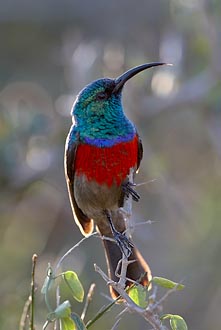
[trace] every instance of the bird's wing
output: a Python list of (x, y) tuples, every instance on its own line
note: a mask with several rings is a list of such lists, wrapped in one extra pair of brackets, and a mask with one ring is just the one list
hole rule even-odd
[(74, 188), (75, 166), (75, 158), (77, 149), (79, 144), (79, 140), (69, 142), (70, 137), (68, 136), (65, 149), (64, 161), (65, 173), (66, 180), (69, 194), (70, 201), (75, 221), (79, 227), (83, 235), (87, 235), (91, 233), (93, 229), (93, 221), (86, 216), (79, 207), (75, 199)]
[(142, 141), (139, 135), (138, 134), (137, 132), (138, 142), (138, 148), (137, 163), (137, 171), (138, 173), (139, 168), (143, 155), (143, 150)]

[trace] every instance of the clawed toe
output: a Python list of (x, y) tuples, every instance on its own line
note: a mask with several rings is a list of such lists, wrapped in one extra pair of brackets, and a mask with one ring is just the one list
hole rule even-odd
[(128, 199), (131, 194), (133, 200), (137, 202), (139, 201), (140, 197), (140, 195), (131, 187), (135, 186), (135, 184), (129, 181), (128, 182), (122, 185), (122, 187), (123, 191)]
[(126, 235), (116, 231), (113, 235), (114, 235), (114, 238), (121, 251), (127, 258), (131, 255), (132, 251), (132, 249), (134, 246), (132, 242), (126, 237)]
[(132, 249), (134, 246), (132, 242), (127, 238), (125, 234), (120, 232), (116, 230), (111, 218), (110, 213), (107, 211), (109, 210), (104, 210), (105, 215), (106, 215), (111, 228), (112, 233), (115, 240), (121, 251), (127, 258), (131, 255), (132, 251)]

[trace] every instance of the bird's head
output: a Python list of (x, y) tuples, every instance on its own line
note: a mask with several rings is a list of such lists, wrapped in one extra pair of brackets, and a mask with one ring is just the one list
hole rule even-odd
[(155, 66), (160, 66), (166, 64), (161, 62), (154, 62), (152, 63), (143, 64), (127, 71), (115, 79), (105, 78), (99, 79), (93, 82), (88, 85), (81, 91), (77, 97), (75, 102), (71, 113), (74, 117), (76, 123), (80, 122), (87, 123), (91, 125), (95, 122), (104, 120), (104, 119), (108, 120), (117, 116), (119, 120), (121, 115), (123, 115), (121, 102), (121, 98), (122, 90), (126, 82), (135, 75), (142, 71)]
[(81, 90), (76, 99), (74, 105), (72, 114), (77, 117), (86, 116), (101, 116), (105, 114), (105, 111), (108, 111), (108, 107), (111, 107), (111, 105), (114, 100), (119, 102), (121, 97), (120, 93), (112, 93), (116, 85), (114, 79), (103, 78), (94, 81)]

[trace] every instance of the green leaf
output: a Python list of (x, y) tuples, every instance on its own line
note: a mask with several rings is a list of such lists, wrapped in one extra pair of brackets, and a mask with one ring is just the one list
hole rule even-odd
[(172, 317), (170, 319), (170, 325), (172, 330), (188, 330), (188, 329), (187, 325), (185, 321), (181, 316), (177, 315), (172, 315)]
[(86, 330), (86, 326), (85, 325), (79, 316), (80, 315), (78, 315), (75, 313), (71, 313), (71, 317), (75, 324), (76, 328), (76, 330)]
[(133, 300), (133, 302), (142, 308), (146, 308), (148, 304), (147, 301), (147, 288), (141, 285), (135, 285), (130, 289), (128, 293), (129, 297)]
[(76, 326), (73, 320), (69, 317), (65, 317), (60, 319), (60, 324), (61, 330), (76, 330), (79, 328), (76, 328)]
[(178, 315), (169, 314), (165, 314), (160, 318), (161, 320), (170, 319), (170, 325), (172, 330), (188, 330), (188, 329), (187, 325), (185, 321), (182, 317)]
[(153, 277), (152, 282), (159, 286), (169, 289), (177, 288), (175, 289), (180, 290), (184, 289), (185, 286), (181, 284), (177, 283), (162, 277)]
[(70, 308), (71, 306), (69, 301), (67, 300), (65, 301), (57, 307), (53, 313), (56, 318), (65, 318), (70, 317), (71, 313), (71, 308)]
[(170, 314), (165, 314), (161, 316), (160, 319), (163, 320), (168, 319), (169, 317), (169, 319), (174, 315)]
[(82, 285), (76, 273), (72, 271), (68, 271), (64, 273), (63, 272), (62, 276), (65, 282), (71, 291), (73, 296), (77, 301), (82, 302), (84, 297), (84, 290)]

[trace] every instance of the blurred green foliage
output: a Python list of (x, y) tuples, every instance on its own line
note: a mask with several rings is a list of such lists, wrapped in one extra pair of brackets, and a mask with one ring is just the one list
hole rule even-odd
[[(183, 293), (171, 296), (166, 307), (171, 313), (183, 315), (190, 329), (203, 330), (220, 328), (219, 312), (221, 303), (221, 264), (220, 260), (221, 238), (221, 99), (220, 95), (221, 77), (220, 60), (221, 48), (220, 1), (201, 0), (156, 0), (135, 2), (130, 0), (117, 1), (47, 1), (29, 2), (22, 0), (13, 5), (9, 2), (1, 5), (0, 22), (1, 62), (0, 87), (0, 199), (0, 240), (1, 276), (0, 297), (1, 301), (0, 320), (0, 329), (12, 329), (18, 327), (23, 305), (28, 295), (30, 280), (31, 258), (34, 252), (39, 255), (36, 276), (39, 288), (43, 284), (48, 262), (54, 263), (63, 253), (80, 239), (81, 235), (73, 221), (64, 180), (63, 157), (65, 139), (71, 123), (70, 110), (76, 95), (84, 85), (102, 76), (116, 76), (134, 65), (157, 60), (172, 62), (175, 66), (144, 73), (127, 83), (124, 93), (124, 102), (127, 114), (136, 124), (143, 140), (144, 157), (136, 183), (154, 180), (138, 188), (143, 200), (138, 205), (134, 205), (134, 222), (138, 223), (144, 220), (152, 220), (152, 224), (134, 227), (134, 239), (151, 266), (154, 274), (167, 277), (178, 282), (183, 281), (186, 288)], [(101, 292), (107, 293), (107, 288), (92, 268), (95, 261), (105, 270), (105, 263), (100, 241), (95, 237), (86, 242), (66, 262), (66, 269), (76, 269), (85, 289), (95, 280), (97, 284), (97, 291), (88, 318), (95, 314), (106, 301)], [(36, 307), (36, 330), (41, 329), (47, 313), (38, 289)], [(118, 329), (133, 328), (142, 329), (147, 325), (140, 319), (129, 315), (118, 324)], [(111, 311), (112, 315), (101, 320), (99, 325), (101, 329), (110, 329), (118, 309)]]

